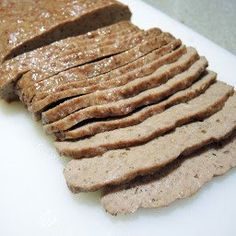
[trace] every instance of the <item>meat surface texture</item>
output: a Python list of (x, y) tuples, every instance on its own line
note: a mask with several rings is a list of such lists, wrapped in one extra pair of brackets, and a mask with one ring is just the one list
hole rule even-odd
[(175, 129), (175, 131), (155, 139), (145, 144), (125, 149), (114, 150), (107, 152), (101, 156), (79, 160), (73, 160), (68, 163), (65, 169), (65, 176), (68, 185), (72, 192), (89, 191), (94, 191), (105, 187), (109, 185), (117, 185), (131, 180), (138, 176), (152, 173), (176, 159), (181, 155), (187, 155), (211, 143), (221, 141), (230, 135), (236, 129), (236, 117), (231, 115), (236, 111), (236, 94), (228, 99), (223, 109), (201, 122), (196, 122), (185, 125)]
[(58, 40), (71, 36), (85, 33), (104, 26), (123, 20), (129, 20), (131, 16), (130, 10), (124, 5), (116, 1), (110, 0), (102, 0), (98, 1), (88, 0), (66, 0), (52, 1), (42, 0), (38, 1), (34, 0), (30, 1), (25, 0), (19, 1), (9, 0), (7, 1), (1, 1), (0, 6), (1, 7), (0, 22), (1, 28), (0, 33), (1, 37), (0, 42), (0, 62), (14, 57), (25, 52), (51, 43)]
[(178, 199), (189, 197), (215, 176), (223, 174), (236, 165), (236, 90), (231, 86), (217, 79), (217, 74), (208, 68), (208, 60), (195, 49), (168, 32), (156, 27), (148, 29), (141, 29), (130, 21), (131, 15), (129, 7), (115, 0), (21, 0), (2, 0), (0, 6), (0, 97), (8, 102), (20, 100), (36, 121), (40, 121), (45, 132), (54, 138), (54, 145), (59, 154), (70, 158), (64, 167), (64, 176), (67, 184), (72, 193), (102, 191), (101, 202), (107, 212), (113, 215), (133, 213), (140, 208), (156, 208), (166, 206)]
[[(146, 64), (153, 60), (158, 56), (163, 55), (177, 48), (181, 45), (181, 40), (174, 40), (167, 34), (164, 33), (157, 37), (153, 36), (146, 39), (135, 47), (129, 50), (124, 52), (96, 62), (77, 67), (65, 72), (60, 73), (60, 74), (43, 81), (43, 83), (37, 85), (39, 88), (34, 100), (36, 102), (41, 99), (45, 98), (53, 92), (63, 92), (69, 89), (76, 89), (81, 87), (91, 86), (98, 83), (102, 81), (106, 81), (116, 77), (133, 70)], [(81, 80), (78, 75), (78, 74), (81, 75)]]
[[(41, 81), (68, 69), (106, 57), (125, 51), (136, 46), (136, 44), (141, 42), (150, 35), (157, 35), (161, 32), (157, 29), (152, 29), (146, 32), (136, 29), (135, 32), (130, 33), (127, 28), (127, 32), (115, 35), (110, 35), (110, 30), (106, 30), (107, 34), (106, 39), (99, 42), (100, 38), (100, 35), (97, 36), (99, 40), (95, 38), (91, 41), (95, 41), (83, 46), (80, 41), (81, 36), (74, 37), (73, 40), (78, 45), (73, 48), (64, 48), (68, 44), (64, 42), (69, 40), (61, 40), (64, 41), (58, 46), (61, 50), (57, 50), (57, 53), (54, 53), (54, 48), (57, 47), (56, 43), (44, 47), (21, 55), (5, 63), (1, 66), (2, 74), (0, 86), (2, 93), (6, 90), (7, 86), (17, 83), (17, 92), (22, 102), (27, 103), (32, 97), (28, 97), (26, 92), (29, 86), (30, 87)], [(116, 27), (117, 29), (117, 25), (113, 25), (108, 28)]]
[(159, 113), (172, 106), (182, 102), (186, 102), (195, 97), (206, 91), (211, 84), (215, 82), (216, 78), (216, 74), (214, 72), (210, 72), (204, 75), (203, 75), (201, 79), (188, 88), (184, 90), (178, 92), (162, 102), (149, 106), (145, 107), (145, 108), (124, 117), (120, 118), (115, 118), (107, 120), (101, 121), (95, 121), (83, 126), (68, 131), (57, 133), (56, 136), (61, 140), (70, 140), (82, 138), (87, 136), (91, 136), (103, 132), (117, 129), (127, 127), (138, 124), (155, 114)]
[[(114, 71), (112, 71), (102, 75), (90, 78), (86, 78), (72, 84), (70, 82), (67, 89), (66, 85), (60, 88), (62, 91), (51, 93), (47, 96), (40, 99), (38, 99), (40, 95), (39, 93), (32, 103), (31, 110), (33, 112), (40, 112), (44, 109), (51, 104), (59, 101), (63, 99), (78, 96), (87, 94), (101, 90), (103, 90), (123, 85), (129, 82), (129, 80), (134, 79), (139, 76), (151, 73), (148, 69), (144, 70), (143, 66), (149, 63), (153, 60), (156, 60), (165, 55), (169, 53), (168, 58), (165, 59), (164, 57), (159, 61), (159, 65), (167, 61), (168, 59), (173, 61), (186, 50), (184, 46), (178, 49), (172, 53), (176, 55), (171, 54), (172, 47), (168, 46), (164, 48), (157, 49), (145, 56), (140, 58), (137, 60), (117, 69), (121, 75), (113, 77)], [(160, 36), (160, 46), (167, 43), (171, 40), (167, 35), (163, 34), (163, 36)], [(158, 43), (156, 43), (156, 47), (158, 47)], [(69, 76), (66, 72), (66, 77)]]
[(232, 168), (236, 166), (236, 136), (234, 132), (234, 135), (225, 141), (224, 141), (219, 144), (212, 145), (190, 156), (187, 156), (170, 164), (153, 175), (139, 178), (129, 184), (124, 185), (117, 187), (106, 189), (101, 201), (106, 211), (113, 215), (133, 213), (140, 208), (156, 208), (165, 207), (169, 205), (173, 202), (179, 199), (183, 199), (191, 196), (197, 192), (205, 184), (210, 181), (213, 177), (222, 175)]
[(44, 68), (43, 66), (36, 70), (31, 70), (23, 75), (17, 84), (17, 90), (19, 91), (19, 95), (22, 101), (27, 104), (31, 101), (32, 97), (27, 95), (27, 89), (37, 83), (54, 75), (56, 75), (71, 68), (88, 63), (123, 52), (131, 48), (135, 47), (136, 44), (141, 42), (150, 34), (159, 34), (159, 30), (154, 29), (146, 32), (141, 31), (130, 35), (124, 35), (117, 39), (112, 40), (106, 43), (104, 41), (100, 44), (92, 44), (86, 47), (77, 48), (75, 52), (69, 52), (69, 54), (65, 56), (63, 54), (61, 57), (57, 58), (50, 63), (45, 63)]
[[(97, 91), (93, 93), (86, 94), (83, 96), (79, 96), (65, 102), (43, 113), (43, 123), (49, 123), (54, 122), (76, 111), (90, 106), (106, 104), (106, 103), (113, 102), (134, 96), (138, 94), (143, 91), (153, 88), (163, 83), (170, 77), (176, 74), (181, 72), (187, 68), (195, 61), (197, 57), (197, 53), (194, 51), (188, 55), (182, 57), (182, 60), (166, 70), (161, 70), (163, 65), (167, 64), (172, 63), (179, 59), (186, 51), (184, 47), (183, 47), (162, 57), (151, 63), (151, 65), (145, 66), (148, 68), (142, 68), (141, 71), (138, 69), (132, 73), (127, 76), (122, 77), (114, 79), (113, 84), (110, 79), (107, 85), (107, 89)], [(151, 70), (148, 75), (143, 75), (145, 70)], [(157, 72), (156, 73), (150, 74), (153, 72)], [(155, 71), (160, 69), (160, 71)]]
[[(80, 110), (60, 120), (44, 126), (45, 130), (49, 133), (65, 131), (82, 122), (83, 121), (94, 118), (105, 118), (115, 116), (119, 116), (126, 115), (130, 113), (136, 109), (145, 105), (156, 103), (173, 94), (180, 90), (184, 89), (188, 87), (199, 78), (200, 74), (204, 71), (207, 65), (205, 58), (201, 58), (191, 67), (186, 71), (182, 73), (175, 76), (166, 83), (162, 85), (145, 91), (137, 95), (130, 98), (120, 100), (117, 102), (113, 102), (106, 104), (102, 105), (92, 106)], [(168, 78), (168, 73), (163, 75)], [(65, 114), (61, 110), (62, 115)]]
[(211, 86), (205, 93), (194, 99), (186, 103), (182, 103), (168, 109), (164, 112), (159, 114), (155, 114), (139, 124), (125, 128), (99, 134), (87, 139), (75, 142), (57, 142), (56, 146), (61, 154), (78, 158), (85, 157), (89, 157), (103, 154), (107, 151), (122, 148), (129, 147), (145, 143), (173, 129), (177, 126), (185, 124), (194, 120), (198, 120), (206, 118), (222, 108), (225, 102), (232, 93), (232, 87), (219, 82)]

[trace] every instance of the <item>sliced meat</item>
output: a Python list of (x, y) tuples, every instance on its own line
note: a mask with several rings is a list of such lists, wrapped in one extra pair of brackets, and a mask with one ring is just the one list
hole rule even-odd
[[(182, 43), (178, 40), (174, 41), (173, 37), (168, 34), (164, 33), (157, 37), (153, 36), (147, 37), (141, 44), (125, 52), (91, 63), (82, 66), (76, 67), (66, 71), (35, 84), (27, 89), (27, 93), (29, 97), (33, 97), (32, 102), (40, 99), (52, 94), (53, 93), (69, 89), (76, 88), (87, 85), (87, 86), (92, 85), (101, 81), (110, 79), (113, 75), (119, 71), (121, 73), (132, 69), (144, 63), (150, 59), (144, 60), (143, 56), (151, 57), (155, 58), (157, 51), (159, 49), (159, 54), (163, 54), (169, 50), (173, 50)], [(166, 44), (171, 43), (166, 46), (160, 49), (159, 48)], [(147, 55), (142, 55), (152, 51), (154, 52)], [(91, 76), (97, 74), (99, 75), (91, 78)], [(154, 49), (158, 48), (157, 50)]]
[(204, 75), (203, 75), (201, 79), (195, 83), (190, 87), (184, 90), (180, 91), (161, 102), (157, 104), (146, 107), (134, 113), (123, 118), (117, 118), (88, 123), (89, 124), (74, 129), (56, 134), (56, 137), (61, 140), (69, 140), (78, 139), (90, 136), (107, 131), (113, 130), (130, 126), (136, 125), (155, 114), (161, 113), (166, 109), (172, 106), (182, 102), (186, 102), (196, 97), (207, 90), (212, 83), (216, 80), (216, 75), (214, 72), (210, 72)]
[(190, 123), (190, 124), (177, 128), (175, 131), (153, 140), (143, 145), (129, 148), (129, 150), (123, 149), (108, 152), (101, 156), (79, 160), (73, 160), (68, 163), (64, 172), (67, 183), (72, 192), (87, 191), (93, 191), (104, 187), (108, 185), (116, 185), (133, 179), (138, 176), (143, 175), (150, 174), (156, 171), (160, 168), (175, 160), (181, 155), (188, 155), (201, 148), (211, 143), (220, 141), (230, 135), (236, 128), (236, 116), (232, 116), (236, 111), (236, 95), (229, 98), (222, 110), (216, 113), (209, 118), (201, 122)]
[[(127, 71), (134, 69), (138, 63), (142, 66), (142, 60), (148, 63), (151, 58), (155, 58), (155, 54), (163, 54), (167, 51), (171, 51), (175, 49), (181, 45), (181, 40), (177, 40), (167, 33), (163, 33), (156, 37), (151, 37), (146, 39), (135, 47), (127, 51), (102, 60), (79, 67), (73, 69), (59, 74), (59, 76), (51, 80), (56, 79), (58, 85), (54, 86), (56, 88), (50, 87), (42, 87), (42, 92), (53, 91), (62, 91), (71, 88), (76, 88), (80, 87), (82, 82), (82, 86), (89, 85), (93, 85), (93, 79), (96, 84), (100, 79), (105, 77), (106, 79), (111, 78), (115, 76), (119, 76)], [(76, 74), (79, 73), (83, 75), (85, 79), (79, 80), (78, 82)]]
[(139, 145), (147, 142), (177, 127), (195, 120), (201, 120), (213, 114), (221, 109), (228, 98), (233, 92), (233, 88), (221, 82), (217, 82), (208, 89), (206, 93), (186, 103), (182, 103), (168, 109), (160, 114), (156, 114), (150, 117), (141, 123), (133, 126), (106, 132), (96, 135), (90, 138), (74, 142), (56, 142), (55, 144), (60, 154), (77, 158), (90, 157), (98, 155), (101, 155), (109, 150), (111, 150)]
[(164, 33), (159, 36), (147, 39), (142, 43), (131, 49), (127, 51), (99, 61), (75, 68), (61, 73), (46, 80), (41, 83), (37, 83), (37, 93), (33, 100), (39, 100), (49, 95), (53, 92), (61, 92), (65, 90), (88, 86), (104, 81), (123, 74), (128, 71), (134, 70), (135, 68), (140, 67), (154, 60), (158, 56), (163, 55), (175, 49), (181, 45), (181, 40), (175, 40), (169, 35)]
[(0, 33), (1, 37), (0, 44), (0, 62), (14, 57), (27, 51), (32, 50), (70, 36), (82, 34), (101, 27), (123, 20), (129, 20), (131, 16), (131, 13), (128, 7), (116, 1), (108, 0), (95, 1), (91, 0), (85, 1), (81, 0), (55, 1), (56, 2), (43, 0), (41, 1), (27, 1), (27, 4), (23, 1), (16, 1), (10, 0), (8, 1), (1, 1), (0, 5), (1, 11), (0, 20), (1, 28)]
[(141, 93), (137, 96), (127, 99), (116, 102), (98, 106), (93, 106), (83, 109), (64, 118), (58, 121), (44, 126), (45, 129), (48, 133), (64, 131), (67, 130), (83, 121), (94, 118), (103, 118), (108, 117), (125, 115), (130, 113), (139, 107), (150, 104), (156, 103), (180, 90), (184, 89), (192, 85), (192, 83), (196, 81), (205, 69), (208, 63), (203, 57), (194, 64), (186, 71), (178, 75), (171, 79), (165, 84), (161, 86), (151, 89)]
[[(124, 51), (128, 48), (134, 47), (137, 43), (142, 42), (143, 38), (150, 34), (159, 34), (159, 30), (154, 29), (147, 32), (140, 32), (132, 34), (128, 37), (123, 36), (119, 39), (117, 37), (108, 44), (104, 41), (99, 44), (94, 43), (93, 46), (89, 46), (85, 47), (77, 48), (77, 51), (64, 55), (63, 50), (61, 54), (57, 57), (53, 58), (49, 58), (44, 55), (42, 56), (47, 59), (42, 60), (42, 57), (39, 56), (31, 58), (30, 64), (26, 63), (29, 61), (23, 61), (18, 67), (18, 63), (16, 63), (16, 67), (14, 70), (14, 65), (7, 63), (7, 65), (4, 65), (3, 71), (3, 75), (1, 79), (1, 85), (0, 83), (1, 90), (5, 90), (9, 86), (13, 87), (14, 83), (18, 80), (17, 86), (19, 93), (20, 98), (22, 92), (30, 86), (36, 82), (70, 68), (88, 62), (107, 56)], [(117, 39), (119, 41), (117, 45), (116, 41)], [(21, 56), (24, 58), (25, 53)], [(109, 41), (109, 37), (107, 40)]]
[[(122, 86), (139, 77), (151, 73), (149, 72), (154, 69), (151, 65), (150, 67), (150, 71), (148, 69), (149, 69), (147, 65), (148, 64), (144, 64), (147, 69), (147, 72), (143, 67), (141, 67), (127, 73), (127, 74), (111, 79), (107, 81), (102, 79), (103, 80), (99, 83), (95, 84), (91, 86), (85, 87), (75, 88), (77, 89), (66, 90), (62, 92), (57, 94), (55, 93), (45, 99), (33, 104), (32, 109), (33, 112), (41, 112), (43, 109), (51, 104), (61, 100), (65, 98), (71, 97), (88, 94), (95, 92), (99, 90), (104, 90), (115, 87)], [(160, 54), (159, 59), (157, 55), (156, 62), (156, 68), (160, 67), (165, 64), (168, 63), (175, 61), (186, 52), (186, 48), (187, 47), (183, 46), (178, 49), (166, 55), (161, 55)], [(149, 64), (153, 64), (153, 61), (152, 63)]]
[[(82, 44), (79, 40), (76, 48), (66, 50), (66, 53), (62, 47), (62, 52), (55, 56), (54, 56), (53, 60), (49, 62), (45, 60), (43, 60), (36, 58), (37, 62), (40, 63), (30, 67), (32, 73), (36, 73), (36, 77), (33, 80), (33, 82), (38, 82), (48, 76), (58, 73), (60, 67), (64, 69), (69, 69), (74, 66), (84, 64), (91, 61), (121, 52), (126, 49), (123, 48), (128, 46), (123, 43), (127, 43), (129, 48), (135, 46), (135, 42), (142, 41), (144, 37), (150, 34), (160, 34), (159, 29), (152, 29), (146, 32), (141, 30), (136, 30), (133, 32), (120, 32), (117, 34), (108, 35), (105, 39), (98, 40), (97, 38), (92, 39), (92, 42), (87, 42), (87, 44), (85, 40)], [(106, 54), (102, 55), (107, 48), (111, 48), (107, 55)], [(28, 82), (23, 79), (20, 84), (22, 83), (22, 87), (24, 87), (24, 83)], [(97, 54), (100, 49), (101, 51), (101, 55)], [(93, 50), (95, 54), (94, 53), (93, 58), (91, 54)], [(65, 64), (68, 67), (61, 67)]]
[(175, 161), (159, 171), (152, 176), (150, 176), (139, 178), (131, 183), (118, 187), (107, 189), (102, 197), (101, 201), (106, 211), (113, 215), (133, 213), (140, 208), (158, 208), (167, 206), (176, 200), (189, 197), (196, 193), (206, 183), (210, 181), (213, 177), (225, 174), (227, 171), (236, 166), (236, 135), (234, 135), (219, 145), (215, 144), (190, 156)]
[[(104, 41), (104, 37), (107, 41), (108, 40), (113, 38), (122, 37), (124, 34), (124, 29), (128, 31), (125, 34), (135, 31), (140, 31), (139, 29), (130, 23), (126, 22), (122, 22), (91, 32), (84, 35), (69, 38), (56, 42), (44, 47), (36, 49), (33, 51), (25, 53), (10, 60), (6, 62), (0, 66), (1, 75), (0, 82), (0, 92), (6, 94), (8, 92), (14, 95), (13, 91), (14, 89), (14, 83), (25, 73), (30, 70), (37, 71), (42, 71), (46, 73), (50, 64), (48, 61), (52, 62), (57, 60), (59, 58), (66, 59), (70, 53), (77, 51), (78, 52), (79, 47), (88, 48), (88, 42), (90, 43), (89, 45), (96, 45)], [(86, 47), (82, 47), (85, 43)], [(5, 98), (4, 96), (1, 97)]]
[[(125, 85), (118, 87), (101, 91), (98, 91), (94, 93), (74, 98), (62, 103), (56, 107), (44, 112), (42, 116), (44, 124), (47, 123), (54, 122), (80, 109), (95, 105), (100, 105), (134, 96), (141, 92), (154, 87), (158, 86), (167, 81), (171, 77), (186, 70), (198, 59), (198, 55), (195, 49), (189, 48), (186, 54), (183, 55), (183, 50), (178, 50), (155, 61), (149, 65), (146, 66), (145, 69), (151, 68), (150, 72), (153, 74), (146, 76), (138, 78), (134, 75), (128, 77), (128, 81), (132, 81)], [(164, 65), (170, 63), (170, 65)], [(176, 62), (174, 61), (179, 60)]]
[(86, 48), (81, 48), (76, 52), (64, 57), (58, 58), (50, 63), (46, 64), (38, 71), (32, 70), (24, 74), (17, 84), (17, 89), (19, 92), (19, 96), (23, 102), (27, 104), (29, 102), (24, 98), (27, 98), (27, 94), (24, 96), (25, 91), (27, 91), (28, 87), (32, 86), (34, 83), (39, 82), (49, 77), (71, 68), (77, 66), (116, 54), (123, 52), (129, 49), (135, 47), (139, 43), (143, 41), (149, 34), (159, 35), (159, 30), (153, 29), (146, 32), (139, 32), (129, 36), (122, 36), (122, 39), (113, 39), (110, 43), (102, 42), (101, 45), (89, 46)]
[(128, 21), (124, 21), (93, 31), (92, 31), (83, 35), (76, 36), (67, 38), (53, 43), (49, 45), (25, 53), (5, 62), (1, 66), (1, 71), (6, 73), (10, 71), (20, 69), (17, 67), (26, 67), (29, 69), (40, 70), (42, 66), (50, 60), (54, 60), (61, 57), (72, 53), (78, 51), (78, 47), (79, 48), (83, 47), (88, 48), (88, 43), (93, 45), (97, 44), (101, 44), (104, 40), (109, 41), (113, 40), (118, 37), (121, 37), (125, 35), (129, 35), (129, 33), (137, 33), (142, 31), (139, 28)]

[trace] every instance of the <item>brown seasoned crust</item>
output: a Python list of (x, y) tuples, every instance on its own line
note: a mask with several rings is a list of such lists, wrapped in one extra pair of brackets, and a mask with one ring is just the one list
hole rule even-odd
[[(42, 114), (43, 123), (45, 124), (54, 122), (67, 116), (81, 109), (86, 107), (105, 104), (117, 101), (131, 97), (136, 95), (141, 92), (155, 87), (167, 81), (171, 77), (186, 70), (198, 59), (198, 55), (195, 49), (188, 49), (186, 54), (185, 48), (181, 48), (164, 56), (149, 64), (144, 66), (144, 69), (141, 68), (141, 76), (133, 74), (126, 79), (128, 83), (122, 86), (101, 91), (94, 92), (94, 93), (81, 96), (73, 98), (64, 102), (57, 106), (47, 111)], [(142, 70), (146, 70), (146, 69), (152, 73), (152, 74), (142, 77)]]
[(217, 82), (210, 87), (204, 94), (186, 103), (181, 103), (168, 109), (164, 112), (160, 114), (155, 114), (139, 124), (121, 129), (106, 132), (98, 134), (90, 138), (72, 142), (56, 142), (55, 144), (60, 154), (77, 158), (90, 157), (101, 155), (109, 150), (111, 150), (139, 145), (140, 145), (149, 141), (177, 127), (195, 120), (201, 120), (213, 114), (222, 108), (225, 102), (233, 92), (233, 88), (220, 82)]
[(113, 119), (91, 122), (89, 124), (67, 131), (56, 134), (56, 137), (61, 140), (69, 140), (78, 139), (104, 132), (136, 125), (155, 114), (162, 112), (166, 109), (172, 106), (182, 102), (186, 102), (198, 96), (207, 90), (211, 84), (215, 82), (216, 78), (216, 74), (214, 72), (210, 72), (205, 74), (195, 83), (190, 87), (184, 90), (180, 91), (161, 102), (150, 106), (145, 107), (145, 108), (124, 117), (120, 118), (113, 118)]
[[(138, 67), (131, 71), (127, 71), (127, 73), (117, 77), (106, 80), (106, 78), (101, 78), (100, 82), (96, 84), (95, 83), (91, 86), (83, 87), (82, 86), (78, 88), (65, 90), (59, 93), (54, 93), (43, 100), (37, 102), (32, 104), (31, 111), (34, 112), (40, 112), (46, 107), (53, 103), (54, 103), (63, 99), (77, 96), (81, 95), (90, 94), (94, 92), (122, 86), (141, 76), (145, 76), (152, 71), (148, 68), (148, 63), (144, 63), (142, 67)], [(155, 59), (153, 60), (157, 61), (156, 68), (161, 67), (162, 65), (176, 61), (180, 56), (186, 53), (186, 47), (182, 46), (174, 51), (169, 53), (159, 55), (157, 54)], [(144, 59), (141, 61), (145, 61)], [(154, 62), (150, 62), (150, 64)], [(57, 107), (60, 109), (62, 108)]]
[(75, 0), (77, 1), (69, 0), (49, 1), (45, 0), (37, 1), (15, 1), (9, 0), (0, 2), (1, 11), (0, 20), (1, 29), (0, 32), (1, 37), (0, 44), (0, 62), (14, 57), (27, 51), (32, 50), (70, 36), (82, 34), (104, 26), (112, 24), (122, 20), (129, 20), (131, 16), (131, 13), (128, 7), (116, 1), (110, 0), (102, 0), (98, 1), (88, 0)]
[(102, 204), (106, 211), (113, 215), (133, 213), (140, 208), (158, 208), (167, 206), (179, 199), (183, 199), (191, 196), (197, 192), (205, 184), (210, 181), (213, 177), (225, 174), (227, 171), (236, 166), (236, 133), (228, 139), (218, 144), (214, 144), (198, 152), (193, 155), (178, 159), (153, 175), (151, 176), (141, 177), (132, 182), (132, 183), (117, 187), (107, 189), (101, 199)]
[(236, 116), (230, 115), (236, 113), (236, 95), (232, 95), (225, 104), (224, 108), (210, 117), (201, 122), (195, 122), (175, 129), (175, 131), (153, 140), (143, 145), (132, 147), (128, 150), (122, 149), (108, 152), (101, 156), (79, 160), (73, 160), (68, 163), (64, 172), (69, 187), (73, 192), (86, 191), (93, 191), (104, 187), (108, 185), (117, 185), (123, 182), (129, 181), (140, 175), (150, 174), (156, 171), (160, 168), (175, 160), (181, 155), (188, 155), (201, 148), (211, 143), (220, 141), (230, 135), (236, 128)]
[[(156, 87), (145, 91), (136, 96), (116, 102), (106, 104), (97, 106), (92, 106), (81, 110), (68, 116), (63, 119), (58, 121), (44, 126), (45, 130), (49, 133), (63, 131), (67, 130), (77, 124), (83, 121), (94, 118), (105, 118), (110, 117), (127, 115), (133, 111), (137, 108), (142, 106), (152, 104), (158, 102), (167, 97), (175, 93), (180, 90), (184, 89), (190, 86), (194, 82), (198, 79), (201, 74), (205, 69), (207, 65), (207, 62), (205, 58), (201, 58), (195, 63), (187, 70), (179, 75), (175, 76), (166, 83), (161, 86)], [(164, 73), (165, 76), (170, 74), (167, 69)]]

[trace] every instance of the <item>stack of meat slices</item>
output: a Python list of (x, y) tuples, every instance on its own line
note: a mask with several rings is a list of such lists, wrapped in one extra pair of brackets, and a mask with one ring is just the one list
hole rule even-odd
[[(1, 66), (1, 79), (0, 83), (2, 97), (9, 100), (18, 96), (35, 118), (41, 119), (46, 132), (56, 138), (55, 145), (60, 154), (73, 158), (65, 167), (64, 173), (68, 185), (73, 193), (103, 190), (102, 203), (106, 210), (112, 214), (135, 212), (139, 207), (150, 208), (165, 206), (177, 199), (190, 196), (214, 176), (223, 174), (232, 167), (236, 166), (236, 142), (235, 138), (236, 118), (236, 98), (234, 88), (215, 79), (217, 74), (207, 69), (208, 65), (207, 59), (199, 55), (194, 48), (183, 45), (181, 41), (170, 34), (155, 28), (145, 31), (140, 29), (128, 21), (121, 21), (82, 35), (66, 38), (6, 60)], [(123, 15), (129, 17), (128, 13)]]
[[(127, 6), (114, 0), (65, 0), (53, 1), (43, 0), (39, 1), (35, 0), (25, 1), (6, 0), (0, 2), (1, 13), (0, 16), (0, 22), (1, 26), (0, 31), (1, 36), (0, 43), (0, 64), (2, 62), (0, 84), (1, 90), (0, 96), (6, 100), (11, 101), (17, 98), (14, 92), (15, 82), (21, 78), (26, 76), (31, 77), (31, 73), (27, 76), (27, 72), (31, 72), (34, 74), (32, 81), (36, 82), (70, 68), (99, 58), (98, 54), (102, 57), (108, 56), (108, 49), (101, 47), (102, 52), (96, 51), (92, 51), (92, 45), (101, 44), (105, 40), (108, 47), (113, 43), (117, 46), (113, 54), (126, 49), (124, 45), (115, 44), (116, 35), (123, 31), (128, 30), (127, 34), (139, 30), (134, 26), (126, 26), (131, 23), (121, 21), (130, 21), (131, 13)], [(121, 23), (111, 27), (101, 28), (120, 22)], [(138, 34), (136, 39), (133, 39), (133, 43), (139, 40)], [(88, 44), (91, 50), (87, 52)], [(83, 58), (87, 53), (87, 59)], [(132, 38), (126, 40), (132, 41)]]

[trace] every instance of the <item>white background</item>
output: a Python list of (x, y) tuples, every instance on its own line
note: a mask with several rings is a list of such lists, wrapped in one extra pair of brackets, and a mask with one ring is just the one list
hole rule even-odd
[[(219, 177), (204, 187), (198, 194), (191, 198), (179, 201), (167, 208), (150, 210), (139, 210), (135, 215), (113, 217), (104, 212), (99, 201), (99, 193), (81, 194), (77, 196), (71, 194), (66, 186), (62, 172), (65, 160), (59, 157), (54, 148), (51, 139), (45, 135), (39, 123), (34, 122), (23, 106), (19, 103), (7, 104), (0, 100), (0, 156), (1, 160), (0, 171), (0, 236), (7, 236), (17, 235), (32, 236), (45, 235), (68, 236), (77, 235), (81, 236), (94, 235), (98, 236), (115, 235), (155, 236), (160, 235), (186, 235), (190, 236), (197, 235), (212, 235), (219, 236), (223, 235), (232, 236), (236, 235), (236, 206), (235, 202), (236, 196), (236, 173), (233, 169), (223, 177)], [(193, 45), (210, 60), (210, 68), (218, 72), (220, 79), (235, 85), (236, 60), (234, 56), (182, 25), (174, 21), (160, 12), (137, 0), (122, 1), (128, 3), (134, 14), (133, 21), (141, 27), (157, 26), (178, 36), (188, 45)]]

